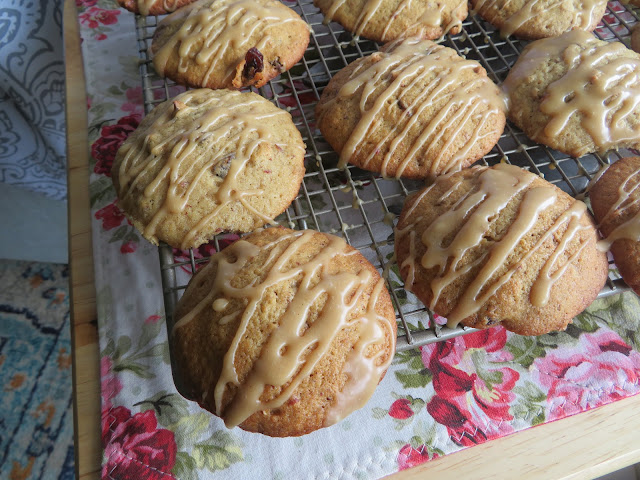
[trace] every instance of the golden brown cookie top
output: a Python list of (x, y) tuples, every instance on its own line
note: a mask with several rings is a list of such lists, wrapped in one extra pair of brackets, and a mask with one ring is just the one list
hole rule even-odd
[(312, 231), (297, 231), (281, 228), (271, 228), (247, 236), (211, 257), (211, 262), (192, 279), (178, 305), (172, 339), (179, 368), (191, 395), (203, 406), (222, 418), (228, 427), (235, 426), (273, 436), (296, 436), (331, 425), (366, 403), (391, 362), (395, 347), (396, 324), (394, 311), (383, 280), (373, 266), (356, 250), (339, 237)]
[(134, 13), (137, 13), (144, 16), (155, 15), (163, 15), (175, 11), (175, 10), (197, 0), (117, 0), (120, 6)]
[(576, 30), (557, 37), (535, 41), (526, 47), (506, 78), (504, 86), (509, 94), (511, 102), (509, 116), (531, 139), (576, 157), (592, 152), (621, 147), (640, 148), (640, 55), (628, 49), (621, 42), (607, 42), (596, 39), (592, 34)]
[(357, 60), (336, 74), (324, 91), (316, 109), (319, 129), (335, 150), (340, 153), (340, 166), (344, 167), (347, 162), (368, 170), (379, 172), (384, 176), (423, 178), (457, 170), (474, 162), (493, 147), (501, 135), (505, 122), (505, 98), (478, 63), (461, 57), (452, 49), (415, 37), (386, 44), (381, 51)]
[(471, 0), (471, 4), (475, 12), (498, 28), (503, 37), (514, 35), (518, 37), (530, 40), (557, 36), (567, 31), (575, 29), (591, 31), (595, 28), (604, 14), (607, 4), (607, 0), (572, 0), (560, 2), (553, 0)]
[(224, 90), (199, 89), (188, 91), (155, 107), (118, 150), (112, 169), (112, 176), (118, 197), (118, 204), (149, 241), (156, 244), (161, 240), (180, 248), (195, 247), (209, 240), (220, 231), (248, 232), (263, 225), (285, 210), (297, 194), (304, 172), (304, 143), (289, 114), (256, 94)]
[(460, 32), (462, 23), (468, 14), (467, 2), (463, 0), (439, 0), (435, 1), (399, 0), (314, 0), (314, 4), (324, 13), (326, 22), (334, 20), (342, 25), (356, 36), (360, 36), (381, 42), (385, 42), (410, 36), (415, 36), (426, 39), (435, 40), (449, 32), (455, 34)]
[(432, 310), (447, 318), (450, 326), (460, 324), (482, 328), (500, 323), (513, 332), (529, 335), (562, 329), (596, 297), (607, 277), (608, 265), (606, 256), (596, 250), (597, 233), (585, 205), (539, 177), (517, 167), (505, 164), (492, 167), (475, 167), (437, 178), (435, 182), (407, 200), (396, 229), (396, 256), (407, 289), (412, 291)]
[(196, 87), (221, 88), (238, 88), (254, 85), (258, 88), (282, 72), (292, 67), (303, 55), (309, 40), (309, 26), (292, 10), (276, 0), (200, 0), (178, 10), (160, 22), (155, 32), (151, 47), (154, 67), (159, 74), (171, 78), (180, 83)]

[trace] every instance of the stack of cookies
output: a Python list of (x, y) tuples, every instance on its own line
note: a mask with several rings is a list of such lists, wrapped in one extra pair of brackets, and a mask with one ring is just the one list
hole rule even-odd
[[(340, 169), (350, 164), (386, 178), (425, 180), (426, 187), (407, 198), (395, 230), (395, 255), (405, 286), (432, 311), (448, 319), (448, 325), (484, 328), (500, 325), (521, 335), (538, 335), (564, 328), (597, 297), (608, 277), (607, 250), (611, 251), (626, 282), (640, 294), (640, 156), (613, 165), (592, 188), (591, 199), (598, 226), (585, 205), (536, 175), (513, 165), (473, 166), (496, 146), (509, 119), (533, 140), (575, 157), (616, 148), (640, 148), (640, 56), (617, 42), (605, 43), (590, 34), (604, 14), (607, 1), (471, 0), (474, 11), (504, 35), (531, 40), (499, 89), (480, 64), (432, 41), (459, 32), (468, 13), (466, 1), (415, 2), (400, 0), (313, 0), (328, 21), (334, 20), (356, 35), (384, 43), (376, 53), (355, 60), (333, 76), (324, 89), (314, 111), (317, 128), (340, 157)], [(259, 88), (296, 64), (306, 52), (311, 29), (295, 12), (276, 0), (118, 0), (121, 6), (141, 15), (168, 15), (158, 24), (150, 49), (156, 73), (192, 89), (155, 107), (119, 150), (111, 172), (120, 207), (148, 241), (185, 249), (199, 246), (223, 231), (249, 234), (211, 257), (209, 264), (192, 277), (177, 307), (170, 341), (186, 396), (223, 419), (226, 425), (272, 436), (299, 436), (334, 423), (366, 403), (391, 363), (396, 343), (396, 315), (384, 281), (369, 262), (341, 238), (318, 232), (268, 227), (296, 198), (305, 173), (305, 144), (290, 115), (246, 87)]]

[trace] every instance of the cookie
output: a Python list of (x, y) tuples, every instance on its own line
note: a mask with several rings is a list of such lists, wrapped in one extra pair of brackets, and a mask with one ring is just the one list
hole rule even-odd
[(304, 174), (304, 143), (289, 114), (256, 94), (225, 90), (198, 89), (186, 92), (155, 107), (117, 151), (112, 170), (112, 177), (118, 196), (118, 205), (146, 239), (155, 244), (162, 241), (181, 249), (200, 246), (221, 231), (249, 232), (270, 222), (288, 207), (297, 194)]
[(607, 256), (597, 249), (598, 236), (595, 225), (585, 205), (538, 176), (512, 165), (500, 164), (493, 167), (479, 166), (439, 177), (429, 186), (407, 199), (397, 225), (395, 236), (395, 252), (405, 286), (433, 311), (447, 319), (450, 328), (460, 324), (476, 328), (484, 328), (500, 324), (509, 330), (522, 335), (537, 335), (563, 329), (596, 298), (608, 276)]
[(509, 118), (533, 140), (575, 157), (616, 148), (640, 148), (640, 55), (628, 49), (621, 42), (607, 42), (596, 39), (591, 33), (575, 30), (558, 37), (534, 41), (525, 48), (508, 75), (503, 85), (510, 97)]
[(340, 166), (344, 167), (347, 163), (387, 176), (415, 178), (425, 178), (460, 169), (471, 164), (491, 150), (499, 139), (505, 124), (505, 101), (502, 94), (486, 75), (486, 71), (475, 61), (463, 59), (452, 49), (416, 37), (386, 44), (381, 51), (355, 61), (337, 73), (324, 90), (316, 109), (317, 125), (328, 142), (340, 155)]
[(631, 49), (638, 53), (640, 53), (640, 22), (633, 27), (631, 34), (631, 38), (630, 41)]
[(174, 11), (177, 9), (197, 0), (117, 0), (119, 6), (137, 14), (145, 16), (156, 15), (163, 15)]
[(309, 27), (294, 11), (276, 0), (201, 0), (178, 10), (160, 22), (154, 34), (151, 47), (154, 67), (158, 74), (182, 84), (194, 87), (223, 88), (260, 87), (281, 73), (289, 69), (302, 58), (309, 41)]
[(549, 0), (470, 0), (474, 12), (497, 28), (504, 38), (513, 35), (521, 39), (531, 40), (558, 36), (570, 30), (577, 29), (588, 31), (593, 31), (606, 11), (607, 0), (572, 0), (561, 2)]
[(225, 425), (277, 437), (302, 435), (333, 424), (365, 404), (383, 376), (393, 357), (396, 338), (396, 320), (389, 294), (378, 272), (360, 253), (338, 237), (318, 232), (271, 228), (247, 236), (212, 256), (210, 262), (193, 277), (177, 306), (171, 340), (175, 359), (185, 395), (224, 420)]
[(590, 190), (589, 195), (594, 215), (605, 238), (601, 243), (602, 250), (610, 249), (615, 263), (623, 279), (636, 293), (640, 294), (640, 157), (627, 157), (616, 162), (609, 167)]
[(320, 9), (325, 16), (325, 22), (336, 21), (353, 34), (377, 41), (382, 42), (413, 36), (433, 40), (442, 37), (447, 33), (456, 34), (461, 31), (462, 21), (466, 19), (468, 12), (467, 2), (463, 0), (430, 0), (415, 2), (403, 0), (314, 0), (314, 4)]

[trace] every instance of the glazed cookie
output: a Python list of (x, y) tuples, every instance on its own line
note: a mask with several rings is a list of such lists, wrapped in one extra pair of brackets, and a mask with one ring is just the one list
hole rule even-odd
[(474, 11), (498, 29), (503, 37), (514, 35), (520, 38), (530, 40), (557, 36), (569, 30), (578, 29), (588, 31), (594, 30), (604, 14), (607, 4), (607, 0), (572, 0), (561, 2), (549, 0), (470, 0)]
[(117, 151), (112, 170), (112, 177), (118, 196), (118, 205), (146, 239), (155, 244), (161, 241), (182, 249), (200, 246), (221, 231), (249, 232), (266, 224), (286, 209), (297, 194), (304, 174), (304, 143), (289, 114), (256, 94), (224, 90), (199, 89), (188, 91), (155, 107)]
[(600, 243), (603, 250), (610, 249), (617, 267), (624, 280), (636, 293), (640, 294), (640, 157), (629, 157), (619, 160), (610, 166), (591, 189), (589, 194), (593, 211), (602, 233), (606, 238)]
[(637, 23), (632, 30), (631, 35), (631, 39), (630, 43), (631, 47), (635, 52), (640, 53), (640, 23)]
[(343, 168), (347, 162), (364, 169), (395, 177), (425, 178), (460, 169), (471, 164), (488, 152), (498, 141), (505, 125), (505, 99), (477, 62), (463, 59), (452, 49), (416, 37), (386, 44), (381, 51), (355, 61), (336, 74), (324, 90), (316, 109), (317, 125), (329, 143), (340, 155), (340, 164)]
[(174, 11), (177, 9), (197, 0), (117, 0), (119, 6), (124, 8), (134, 13), (146, 16), (153, 15), (163, 15)]
[(338, 237), (308, 230), (298, 231), (281, 228), (271, 228), (247, 236), (211, 257), (210, 263), (193, 277), (178, 304), (171, 338), (174, 355), (185, 395), (224, 420), (225, 425), (277, 437), (302, 435), (333, 424), (365, 404), (384, 375), (394, 355), (396, 336), (396, 320), (389, 294), (378, 272), (361, 254)]
[(564, 328), (597, 297), (607, 278), (608, 266), (606, 255), (597, 249), (597, 231), (584, 203), (576, 200), (541, 178), (518, 167), (506, 164), (500, 164), (493, 167), (475, 167), (436, 178), (435, 182), (407, 200), (396, 228), (395, 251), (405, 286), (433, 311), (447, 319), (450, 327), (460, 324), (476, 328), (484, 328), (500, 324), (509, 330), (522, 335), (537, 335)]
[(462, 21), (468, 16), (468, 9), (466, 0), (433, 0), (417, 1), (395, 0), (314, 0), (314, 4), (324, 13), (326, 22), (335, 21), (341, 24), (346, 29), (356, 35), (380, 42), (385, 42), (410, 36), (417, 36), (421, 38), (433, 40), (441, 37), (448, 33), (456, 34), (461, 31)]
[(259, 87), (290, 68), (302, 58), (309, 41), (309, 27), (294, 11), (276, 0), (200, 0), (175, 12), (160, 22), (155, 32), (151, 47), (154, 67), (159, 74), (182, 84), (194, 87), (223, 88)]
[(585, 31), (574, 30), (556, 38), (539, 40), (531, 43), (525, 48), (505, 80), (504, 87), (510, 98), (509, 118), (533, 140), (575, 157), (579, 157), (588, 153), (624, 147), (640, 149), (640, 55), (626, 48), (622, 43), (601, 41)]

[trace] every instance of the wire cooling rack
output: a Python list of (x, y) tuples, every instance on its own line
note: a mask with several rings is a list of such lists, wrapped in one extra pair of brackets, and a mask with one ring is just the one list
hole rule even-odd
[[(315, 127), (314, 109), (323, 89), (335, 73), (356, 59), (379, 50), (375, 42), (353, 36), (336, 23), (323, 24), (323, 16), (310, 0), (283, 1), (312, 27), (310, 42), (303, 60), (256, 92), (290, 112), (306, 144), (305, 166), (307, 170), (298, 196), (284, 214), (277, 218), (278, 222), (291, 228), (304, 229), (309, 228), (342, 236), (386, 276), (398, 320), (398, 351), (449, 339), (475, 330), (462, 327), (450, 329), (442, 325), (443, 320), (430, 312), (410, 293), (404, 290), (393, 255), (393, 225), (406, 197), (423, 186), (418, 181), (388, 179), (350, 166), (343, 170), (337, 169), (338, 157)], [(579, 196), (602, 167), (615, 161), (630, 152), (611, 152), (605, 155), (589, 155), (576, 159), (532, 142), (518, 129), (508, 122), (500, 141), (480, 162), (489, 165), (506, 162), (525, 168), (541, 176), (573, 196)], [(512, 38), (503, 39), (494, 27), (472, 14), (463, 24), (462, 33), (446, 36), (441, 42), (467, 58), (481, 63), (493, 81), (500, 85), (527, 42)], [(173, 312), (190, 276), (207, 258), (212, 251), (218, 251), (231, 238), (222, 234), (198, 250), (178, 251), (166, 245), (159, 246), (165, 307), (168, 327), (173, 325)], [(140, 60), (140, 70), (146, 112), (185, 89), (156, 75), (148, 51), (159, 18), (135, 16)], [(621, 41), (629, 45), (630, 30), (640, 19), (640, 10), (617, 2), (609, 2), (607, 13), (594, 33), (601, 39)], [(615, 266), (610, 265), (610, 274), (601, 296), (617, 293), (628, 288), (616, 273)]]

